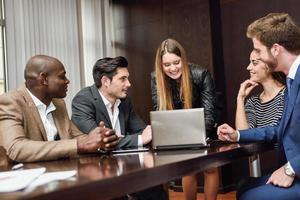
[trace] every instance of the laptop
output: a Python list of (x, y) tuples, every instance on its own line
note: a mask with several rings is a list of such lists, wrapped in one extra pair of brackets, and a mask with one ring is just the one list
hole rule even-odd
[(156, 111), (151, 111), (150, 114), (151, 123), (152, 131), (152, 143), (153, 149), (161, 150), (162, 149), (170, 149), (193, 148), (207, 147), (206, 137), (206, 133), (204, 115), (204, 108), (197, 108), (195, 109), (182, 109), (178, 110)]

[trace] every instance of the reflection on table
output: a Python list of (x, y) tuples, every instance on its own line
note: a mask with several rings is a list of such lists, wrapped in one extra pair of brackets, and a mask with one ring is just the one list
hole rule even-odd
[[(96, 155), (98, 154), (83, 155), (76, 158), (49, 162), (27, 163), (24, 168), (27, 169), (41, 167), (46, 167), (48, 172), (72, 170), (77, 170), (77, 176), (69, 180), (54, 182), (41, 186), (30, 192), (22, 191), (11, 193), (4, 193), (0, 194), (0, 200), (11, 199), (61, 199), (65, 198), (80, 199), (109, 199), (118, 197), (128, 193), (134, 192), (156, 185), (190, 174), (197, 173), (211, 167), (217, 167), (228, 163), (239, 158), (269, 150), (273, 146), (262, 143), (256, 143), (242, 144), (232, 143), (214, 142), (207, 148), (200, 149), (178, 150), (151, 151), (147, 152), (107, 155)], [(0, 167), (2, 171), (11, 168), (11, 164), (4, 167)]]

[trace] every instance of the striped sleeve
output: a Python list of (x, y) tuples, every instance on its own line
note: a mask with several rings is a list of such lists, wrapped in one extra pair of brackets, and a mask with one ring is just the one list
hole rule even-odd
[(249, 98), (246, 102), (245, 106), (245, 110), (247, 118), (248, 124), (249, 124), (249, 128), (253, 128), (256, 127), (256, 118), (255, 101), (255, 97), (257, 96), (253, 96)]

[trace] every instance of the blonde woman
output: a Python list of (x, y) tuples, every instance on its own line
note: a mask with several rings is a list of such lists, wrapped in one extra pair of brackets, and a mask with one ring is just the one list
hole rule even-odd
[[(152, 98), (154, 109), (159, 110), (187, 109), (194, 108), (205, 108), (205, 122), (208, 136), (214, 134), (215, 114), (215, 86), (212, 78), (208, 70), (197, 65), (188, 63), (186, 54), (184, 49), (175, 39), (167, 39), (161, 43), (161, 44), (157, 50), (155, 65), (155, 71), (151, 75), (151, 82)], [(204, 171), (204, 194), (206, 200), (215, 200), (217, 196), (219, 181), (219, 176), (217, 167)], [(197, 178), (196, 174), (191, 176), (182, 177), (183, 191), (187, 200), (195, 200), (197, 192)]]

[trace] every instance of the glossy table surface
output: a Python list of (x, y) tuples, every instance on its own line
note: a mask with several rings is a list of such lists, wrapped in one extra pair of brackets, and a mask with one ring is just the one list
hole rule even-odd
[[(157, 185), (182, 176), (199, 172), (212, 167), (217, 167), (233, 161), (239, 158), (266, 151), (272, 149), (272, 145), (261, 143), (251, 143), (239, 144), (235, 143), (213, 142), (209, 148), (184, 150), (179, 150), (149, 151), (145, 152), (107, 155), (98, 155), (96, 154), (82, 155), (76, 158), (56, 161), (29, 163), (24, 164), (24, 169), (46, 167), (47, 172), (51, 172), (71, 170), (77, 170), (77, 175), (69, 180), (52, 182), (38, 187), (32, 190), (26, 190), (10, 193), (0, 193), (0, 200), (13, 199), (61, 199), (65, 198), (70, 199), (110, 199), (141, 190), (152, 186)], [(0, 167), (0, 171), (10, 170), (11, 165)]]

